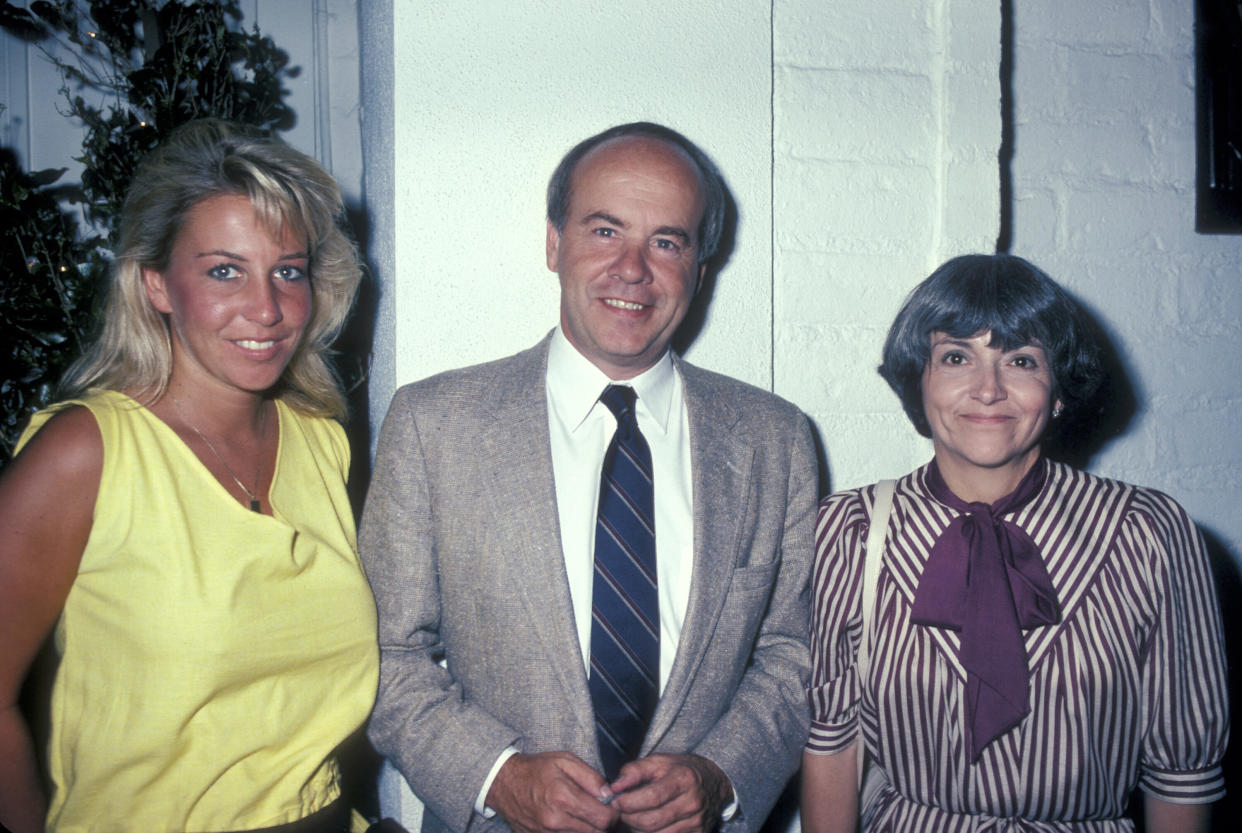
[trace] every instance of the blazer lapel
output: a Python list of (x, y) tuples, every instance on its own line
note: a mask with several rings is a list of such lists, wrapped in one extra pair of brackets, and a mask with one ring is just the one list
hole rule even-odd
[(688, 605), (677, 652), (667, 684), (658, 704), (644, 746), (645, 751), (655, 746), (672, 725), (684, 704), (718, 619), (738, 557), (738, 549), (749, 496), (754, 449), (739, 430), (740, 416), (726, 397), (716, 395), (701, 373), (674, 356), (675, 363), (682, 376), (690, 429), (693, 506), (694, 561)]
[(566, 693), (566, 700), (577, 718), (594, 734), (594, 721), (573, 612), (560, 534), (550, 447), (546, 387), (546, 369), (549, 338), (522, 356), (526, 361), (512, 367), (516, 371), (498, 382), (495, 393), (493, 429), (478, 438), (482, 458), (494, 461), (490, 474), (492, 505), (479, 522), (500, 524), (511, 541), (504, 555), (513, 559), (513, 591), (521, 598), (528, 615), (524, 619), (539, 642)]

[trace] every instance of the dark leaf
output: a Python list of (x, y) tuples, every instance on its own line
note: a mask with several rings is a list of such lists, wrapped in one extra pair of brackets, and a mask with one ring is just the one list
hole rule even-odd
[(61, 168), (53, 169), (45, 169), (28, 173), (29, 180), (35, 187), (42, 187), (50, 184), (58, 180), (69, 168)]
[(31, 12), (47, 24), (59, 30), (66, 31), (74, 28), (72, 22), (74, 17), (73, 12), (64, 1), (58, 3), (45, 0), (37, 0), (29, 5)]
[(28, 11), (7, 2), (0, 2), (0, 28), (17, 38), (26, 42), (36, 42), (44, 39), (50, 35), (48, 27)]

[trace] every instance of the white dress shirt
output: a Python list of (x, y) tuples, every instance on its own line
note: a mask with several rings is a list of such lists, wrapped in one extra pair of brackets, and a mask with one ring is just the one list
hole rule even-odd
[[(608, 385), (615, 383), (570, 344), (558, 327), (550, 345), (547, 376), (550, 440), (562, 547), (584, 666), (589, 674), (594, 545), (603, 458), (615, 432), (617, 420), (599, 398)], [(659, 692), (663, 693), (676, 651), (688, 603), (693, 561), (693, 508), (688, 416), (680, 379), (667, 352), (653, 367), (624, 383), (637, 391), (636, 418), (652, 454), (660, 635)]]

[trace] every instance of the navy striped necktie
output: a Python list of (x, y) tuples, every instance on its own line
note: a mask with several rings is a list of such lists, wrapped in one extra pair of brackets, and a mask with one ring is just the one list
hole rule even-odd
[(658, 698), (659, 664), (659, 622), (651, 451), (637, 424), (635, 413), (636, 392), (629, 386), (610, 385), (599, 398), (617, 418), (617, 429), (605, 455), (602, 470), (595, 543), (589, 683), (604, 774), (612, 781), (624, 763), (636, 759)]

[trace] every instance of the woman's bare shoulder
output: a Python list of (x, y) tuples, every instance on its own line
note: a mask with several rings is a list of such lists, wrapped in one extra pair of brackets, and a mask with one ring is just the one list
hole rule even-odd
[(59, 517), (60, 523), (71, 525), (89, 524), (102, 473), (104, 453), (103, 439), (96, 419), (89, 409), (80, 405), (70, 405), (54, 413), (34, 434), (9, 464), (0, 480), (0, 514), (10, 523), (25, 525), (42, 519), (45, 523)]
[(9, 470), (22, 471), (28, 476), (39, 476), (39, 472), (54, 472), (82, 476), (101, 472), (103, 456), (103, 441), (96, 418), (86, 406), (71, 404), (58, 410), (37, 430), (11, 462)]

